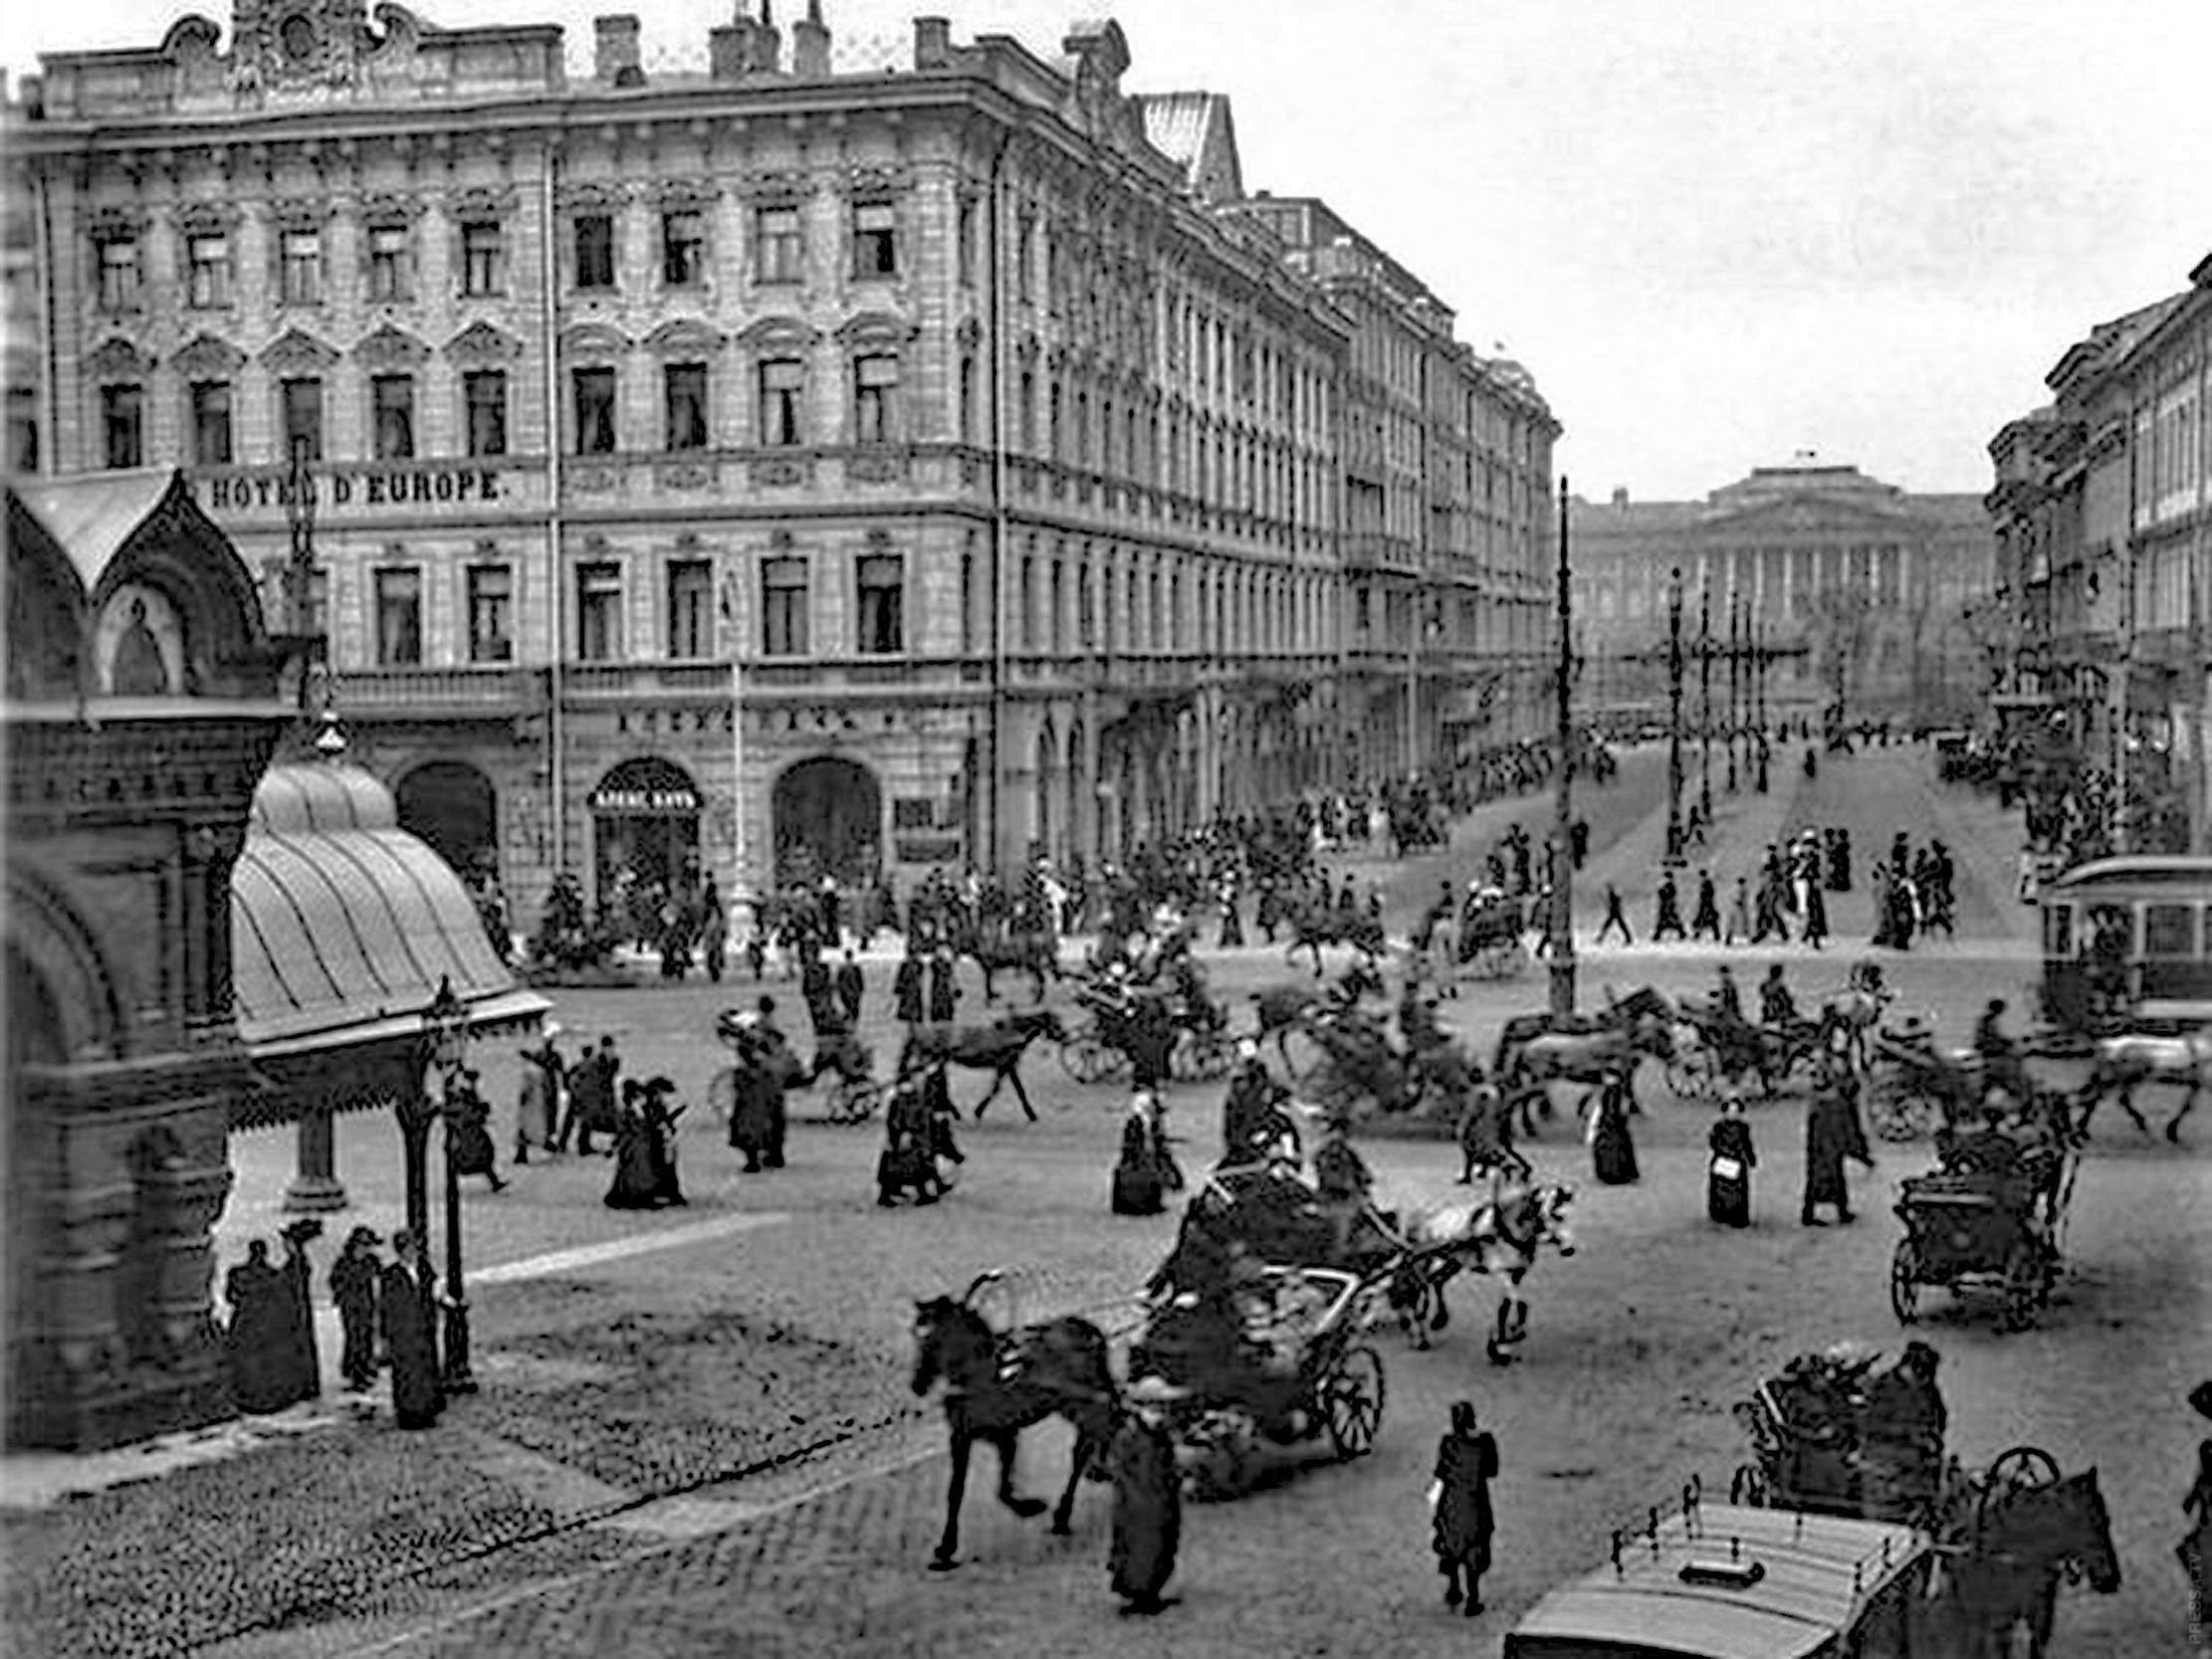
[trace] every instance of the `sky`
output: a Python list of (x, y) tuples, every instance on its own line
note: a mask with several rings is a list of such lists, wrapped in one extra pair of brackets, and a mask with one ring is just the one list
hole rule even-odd
[[(1565, 429), (1555, 460), (1580, 496), (1685, 501), (1806, 452), (1914, 491), (1986, 492), (1996, 428), (2048, 399), (2043, 376), (2091, 326), (2184, 288), (2212, 247), (2212, 0), (824, 0), (841, 64), (907, 62), (913, 14), (949, 14), (956, 40), (1006, 32), (1048, 57), (1076, 16), (1113, 15), (1130, 39), (1129, 92), (1209, 90), (1230, 97), (1246, 190), (1321, 196), (1456, 311), (1461, 339), (1527, 366)], [(0, 64), (20, 76), (42, 52), (152, 45), (189, 9), (129, 0), (0, 8)], [(574, 73), (588, 73), (593, 5), (523, 0), (422, 0), (410, 8), (431, 25), (560, 22)], [(627, 0), (642, 16), (646, 64), (704, 68), (706, 30), (730, 16), (729, 0)], [(779, 0), (786, 30), (800, 0)]]

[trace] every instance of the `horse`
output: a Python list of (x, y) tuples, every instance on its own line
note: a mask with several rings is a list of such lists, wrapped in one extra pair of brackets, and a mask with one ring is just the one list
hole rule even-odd
[(1284, 919), (1295, 935), (1285, 952), (1286, 960), (1293, 961), (1299, 948), (1310, 950), (1314, 963), (1313, 978), (1322, 979), (1324, 971), (1321, 952), (1324, 946), (1349, 945), (1359, 953), (1363, 966), (1372, 971), (1386, 951), (1387, 941), (1381, 922), (1361, 911), (1347, 912), (1331, 906), (1312, 906), (1292, 912)]
[(2179, 1126), (2195, 1106), (2199, 1093), (2212, 1084), (2212, 1031), (2198, 1029), (2177, 1037), (2128, 1032), (2098, 1039), (2091, 1075), (2078, 1097), (2080, 1111), (2078, 1134), (2086, 1140), (2096, 1108), (2112, 1095), (2140, 1133), (2148, 1137), (2149, 1127), (2131, 1103), (2134, 1088), (2141, 1083), (2185, 1083), (2188, 1092), (2163, 1132), (2169, 1142), (2180, 1144)]
[(1023, 932), (995, 931), (990, 933), (970, 933), (959, 945), (958, 954), (976, 962), (982, 973), (987, 1002), (995, 1002), (995, 975), (1000, 971), (1024, 971), (1032, 977), (1035, 1003), (1045, 999), (1047, 976), (1056, 981), (1063, 977), (1056, 936), (1047, 930)]
[(1553, 1032), (1527, 1040), (1513, 1057), (1511, 1071), (1500, 1078), (1501, 1087), (1521, 1107), (1522, 1133), (1534, 1135), (1529, 1109), (1552, 1082), (1571, 1082), (1594, 1087), (1606, 1084), (1617, 1076), (1625, 1079), (1632, 1107), (1638, 1106), (1634, 1082), (1637, 1066), (1644, 1055), (1663, 1060), (1672, 1057), (1673, 1042), (1668, 1021), (1646, 1015), (1628, 1027), (1578, 1034)]
[(2120, 1587), (2121, 1571), (2112, 1540), (2108, 1513), (2094, 1468), (2046, 1486), (2024, 1488), (1982, 1506), (1963, 1550), (1948, 1565), (1950, 1588), (1963, 1640), (1962, 1659), (2003, 1659), (2015, 1651), (2014, 1634), (2025, 1626), (2029, 1659), (2042, 1659), (2051, 1641), (2060, 1576), (2076, 1582), (2085, 1575), (2096, 1592), (2109, 1595)]
[(1332, 1016), (1358, 1006), (1365, 997), (1382, 992), (1384, 984), (1370, 967), (1355, 963), (1342, 974), (1336, 986), (1318, 993), (1304, 982), (1287, 982), (1250, 993), (1257, 1020), (1256, 1040), (1275, 1039), (1285, 1072), (1297, 1073), (1287, 1049), (1287, 1037), (1294, 1032), (1307, 1032), (1313, 1020), (1325, 1015)]
[(1018, 1496), (1013, 1483), (1019, 1433), (1057, 1414), (1077, 1430), (1068, 1483), (1053, 1512), (1052, 1533), (1068, 1535), (1077, 1486), (1110, 1439), (1118, 1403), (1106, 1337), (1095, 1325), (1074, 1316), (1018, 1328), (1001, 1340), (972, 1305), (976, 1292), (998, 1276), (981, 1275), (961, 1299), (942, 1297), (916, 1302), (914, 1393), (923, 1397), (940, 1378), (945, 1382), (942, 1404), (951, 1439), (951, 1471), (944, 1528), (930, 1568), (942, 1572), (958, 1567), (959, 1526), (972, 1448), (980, 1440), (996, 1448), (1000, 1465), (998, 1500), (1016, 1516), (1030, 1520), (1046, 1511), (1044, 1500)]
[(1519, 1050), (1535, 1037), (1556, 1033), (1587, 1034), (1625, 1028), (1646, 1019), (1659, 1019), (1673, 1025), (1680, 1017), (1675, 1004), (1655, 987), (1645, 986), (1618, 1000), (1609, 1000), (1607, 1007), (1593, 1013), (1558, 1016), (1545, 1012), (1510, 1016), (1502, 1023), (1491, 1067), (1492, 1076), (1502, 1077), (1509, 1073)]
[(1853, 985), (1824, 996), (1812, 1018), (1819, 1027), (1823, 1047), (1845, 1055), (1853, 1072), (1862, 1075), (1866, 1069), (1868, 1036), (1879, 1024), (1893, 993)]
[(1500, 1186), (1490, 1202), (1454, 1204), (1412, 1214), (1402, 1221), (1404, 1237), (1415, 1253), (1390, 1284), (1389, 1300), (1418, 1348), (1429, 1349), (1431, 1332), (1441, 1332), (1450, 1322), (1444, 1292), (1451, 1279), (1467, 1268), (1502, 1280), (1499, 1308), (1485, 1353), (1494, 1365), (1509, 1364), (1513, 1348), (1526, 1339), (1528, 1302), (1518, 1294), (1542, 1247), (1549, 1244), (1564, 1257), (1574, 1256), (1577, 1246), (1565, 1213), (1575, 1194), (1569, 1185), (1515, 1182)]
[(941, 1062), (966, 1070), (991, 1071), (992, 1087), (972, 1111), (978, 1122), (1002, 1087), (1009, 1083), (1029, 1122), (1037, 1122), (1037, 1116), (1019, 1077), (1019, 1063), (1030, 1046), (1041, 1037), (1064, 1043), (1067, 1034), (1056, 1012), (1039, 1008), (1008, 1013), (986, 1025), (927, 1024), (916, 1027), (911, 1060), (902, 1060), (902, 1069)]

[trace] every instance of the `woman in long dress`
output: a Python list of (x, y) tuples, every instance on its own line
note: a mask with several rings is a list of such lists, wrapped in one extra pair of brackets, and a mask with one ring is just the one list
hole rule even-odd
[(1162, 1593), (1174, 1572), (1180, 1540), (1181, 1496), (1175, 1444), (1160, 1417), (1147, 1379), (1131, 1389), (1132, 1409), (1122, 1416), (1106, 1452), (1106, 1467), (1114, 1492), (1109, 1567), (1112, 1590), (1123, 1599), (1125, 1614), (1152, 1615), (1172, 1604)]
[(1164, 1212), (1166, 1192), (1181, 1189), (1184, 1180), (1167, 1143), (1158, 1098), (1150, 1090), (1138, 1090), (1124, 1121), (1120, 1156), (1112, 1175), (1111, 1210), (1118, 1215), (1155, 1215)]
[(1628, 1122), (1629, 1089), (1625, 1076), (1614, 1074), (1600, 1088), (1592, 1113), (1590, 1141), (1596, 1177), (1603, 1184), (1633, 1184), (1639, 1180), (1640, 1172)]
[(615, 1165), (612, 1180), (604, 1199), (606, 1207), (620, 1209), (656, 1209), (661, 1202), (651, 1137), (638, 1097), (641, 1092), (633, 1081), (623, 1084), (622, 1101), (614, 1133)]
[(1752, 1139), (1741, 1100), (1729, 1099), (1722, 1104), (1721, 1115), (1709, 1131), (1708, 1217), (1716, 1223), (1741, 1229), (1750, 1226), (1750, 1172), (1757, 1164)]
[(394, 1262), (383, 1271), (379, 1309), (390, 1365), (393, 1409), (397, 1426), (408, 1431), (432, 1427), (447, 1403), (439, 1367), (435, 1321), (438, 1301), (435, 1279), (419, 1242), (405, 1231), (393, 1235)]
[(1474, 1405), (1462, 1399), (1450, 1407), (1450, 1429), (1440, 1440), (1434, 1469), (1432, 1545), (1440, 1570), (1447, 1578), (1446, 1606), (1462, 1606), (1467, 1617), (1483, 1612), (1479, 1581), (1489, 1565), (1494, 1525), (1488, 1483), (1498, 1472), (1498, 1454), (1493, 1436), (1478, 1430)]
[(669, 1098), (676, 1088), (672, 1081), (664, 1076), (651, 1079), (644, 1087), (640, 1099), (647, 1161), (651, 1170), (653, 1195), (660, 1204), (687, 1206), (689, 1202), (682, 1191), (676, 1153), (677, 1122), (688, 1108), (669, 1108)]

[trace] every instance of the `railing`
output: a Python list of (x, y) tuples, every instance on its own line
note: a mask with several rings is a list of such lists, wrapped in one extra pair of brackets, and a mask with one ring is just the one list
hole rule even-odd
[(509, 666), (459, 668), (381, 668), (340, 670), (336, 677), (336, 695), (340, 709), (373, 712), (393, 709), (483, 713), (502, 716), (541, 707), (546, 700), (543, 671)]

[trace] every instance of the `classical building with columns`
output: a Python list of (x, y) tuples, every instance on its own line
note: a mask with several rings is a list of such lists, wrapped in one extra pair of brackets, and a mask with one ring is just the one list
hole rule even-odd
[(760, 884), (809, 866), (907, 885), (931, 866), (1014, 862), (1033, 844), (1096, 858), (1213, 815), (1537, 733), (1552, 418), (1525, 372), (1453, 344), (1448, 311), (1318, 205), (1246, 196), (1225, 98), (1128, 93), (1129, 46), (1114, 23), (1074, 25), (1054, 55), (921, 18), (898, 65), (837, 63), (817, 4), (783, 36), (742, 6), (689, 71), (657, 68), (631, 16), (598, 18), (590, 75), (571, 78), (555, 26), (447, 29), (363, 0), (236, 0), (229, 37), (196, 15), (144, 50), (51, 55), (9, 109), (10, 200), (26, 203), (45, 319), (34, 420), (43, 470), (70, 474), (172, 464), (257, 570), (310, 541), (335, 699), (360, 759), (395, 788), (401, 821), (462, 867), (496, 866), (521, 923), (564, 867), (599, 886), (706, 870)]
[[(1846, 718), (1935, 723), (1966, 718), (1986, 689), (1974, 614), (1992, 590), (1994, 542), (1978, 496), (1908, 494), (1847, 467), (1802, 456), (1787, 466), (1763, 467), (1696, 502), (1633, 502), (1620, 490), (1605, 504), (1572, 499), (1568, 512), (1578, 645), (1592, 702), (1659, 717), (1665, 711), (1671, 575), (1682, 573), (1684, 655), (1694, 676), (1702, 642), (1717, 654), (1729, 652), (1732, 612), (1737, 637), (1775, 650), (1768, 676), (1770, 713), (1783, 718), (1817, 717), (1841, 698)], [(1724, 657), (1715, 663), (1715, 708), (1723, 706)]]

